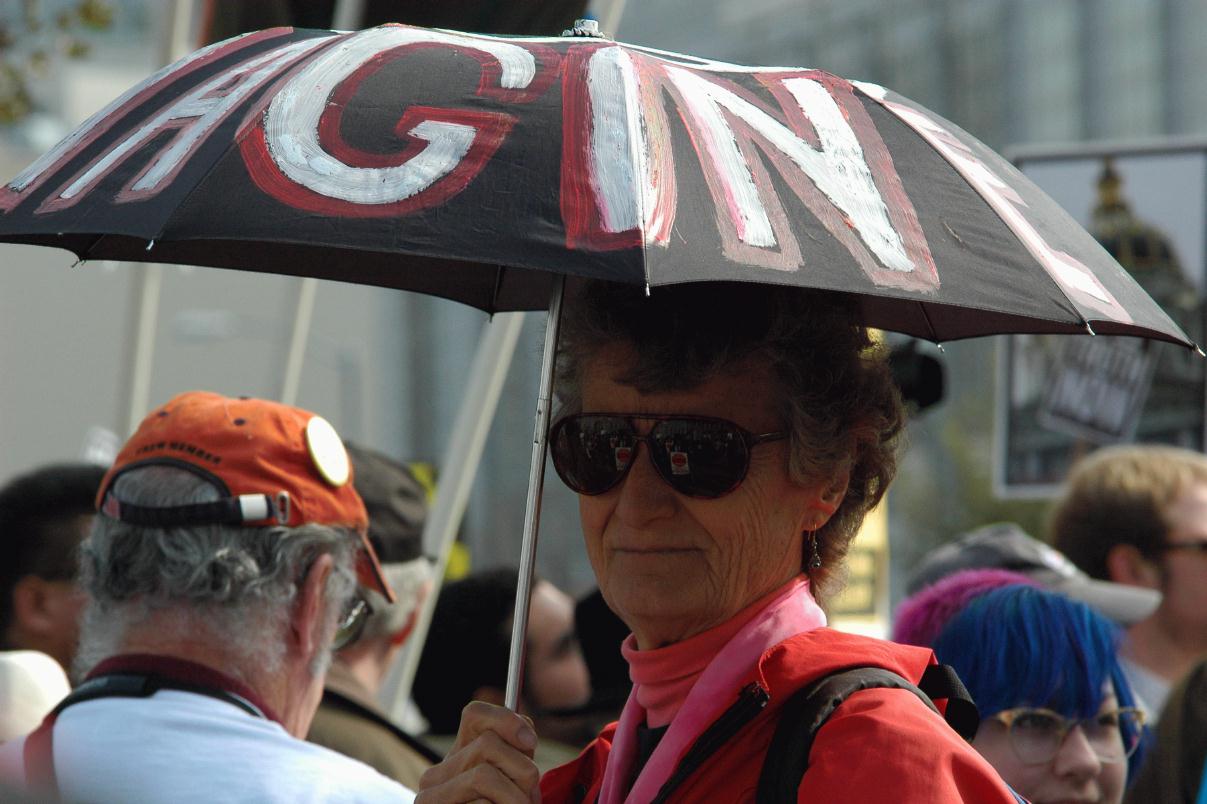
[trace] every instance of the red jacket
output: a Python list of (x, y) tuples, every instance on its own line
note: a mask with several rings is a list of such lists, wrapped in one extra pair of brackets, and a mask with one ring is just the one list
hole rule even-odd
[[(818, 733), (799, 789), (798, 802), (866, 804), (942, 804), (960, 802), (1015, 804), (1016, 798), (984, 759), (908, 690), (872, 689), (852, 694), (835, 712)], [(734, 689), (735, 701), (739, 690), (754, 681), (770, 694), (766, 707), (672, 793), (669, 802), (734, 802), (753, 801), (763, 760), (779, 720), (779, 709), (796, 690), (827, 674), (857, 666), (873, 666), (891, 670), (916, 683), (933, 660), (932, 651), (834, 631), (822, 628), (792, 637), (766, 651), (746, 679)], [(616, 724), (611, 724), (572, 762), (547, 772), (541, 780), (543, 802), (594, 802), (599, 792)]]

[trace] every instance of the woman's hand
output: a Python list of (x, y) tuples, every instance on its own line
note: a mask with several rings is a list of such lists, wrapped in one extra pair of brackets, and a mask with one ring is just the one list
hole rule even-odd
[(460, 804), (464, 802), (488, 801), (494, 804), (527, 804), (540, 801), (539, 782), (540, 773), (532, 757), (537, 744), (537, 737), (530, 720), (502, 707), (475, 701), (465, 707), (455, 743), (443, 761), (428, 769), (420, 779), (417, 804)]

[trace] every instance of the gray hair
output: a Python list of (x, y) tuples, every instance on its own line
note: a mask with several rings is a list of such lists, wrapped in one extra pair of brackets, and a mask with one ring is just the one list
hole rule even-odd
[(389, 638), (404, 628), (418, 607), (432, 574), (432, 565), (428, 559), (422, 556), (411, 561), (382, 564), (382, 572), (397, 598), (393, 604), (387, 603), (384, 597), (374, 590), (363, 590), (374, 612), (365, 624), (363, 638)]
[[(354, 565), (357, 539), (345, 529), (315, 524), (296, 527), (245, 528), (222, 525), (157, 528), (130, 525), (103, 515), (97, 515), (90, 535), (81, 546), (81, 582), (90, 597), (83, 624), (76, 672), (86, 672), (99, 660), (115, 653), (128, 629), (153, 615), (187, 633), (213, 639), (245, 661), (274, 670), (280, 667), (285, 647), (283, 636), (298, 583), (314, 560), (327, 553), (336, 565), (327, 582), (326, 634), (332, 634), (356, 587)], [(169, 466), (149, 466), (126, 472), (117, 478), (112, 491), (121, 501), (153, 508), (219, 500), (219, 492), (211, 483), (189, 471)], [(329, 652), (316, 658), (311, 672), (325, 672)]]
[(767, 367), (777, 381), (784, 424), (790, 432), (789, 476), (799, 482), (814, 482), (849, 472), (849, 484), (835, 514), (817, 533), (822, 568), (812, 570), (802, 555), (802, 570), (809, 574), (815, 596), (831, 595), (843, 582), (843, 563), (850, 543), (867, 512), (879, 502), (895, 473), (898, 443), (904, 424), (904, 411), (882, 347), (876, 345), (858, 321), (855, 302), (841, 294), (747, 283), (704, 283), (655, 288), (648, 298), (628, 287), (614, 283), (592, 282), (568, 299), (562, 325), (556, 377), (560, 416), (580, 412), (583, 375), (590, 360), (605, 346), (618, 343), (632, 345), (636, 358), (625, 375), (616, 379), (644, 393), (688, 390), (750, 358)]

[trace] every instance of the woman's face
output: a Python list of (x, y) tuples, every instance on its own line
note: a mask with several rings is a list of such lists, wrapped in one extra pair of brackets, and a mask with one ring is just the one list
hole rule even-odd
[[(832, 478), (808, 487), (794, 483), (788, 476), (788, 440), (755, 445), (746, 478), (733, 492), (716, 499), (699, 499), (678, 494), (657, 475), (642, 443), (627, 477), (614, 488), (598, 496), (580, 496), (580, 510), (587, 551), (605, 600), (633, 631), (641, 650), (683, 640), (721, 623), (801, 573), (803, 531), (819, 528), (829, 517), (834, 505), (823, 500), (825, 488), (835, 485)], [(631, 346), (613, 345), (601, 349), (585, 367), (581, 408), (588, 412), (701, 415), (727, 419), (755, 434), (786, 430), (787, 426), (778, 409), (779, 396), (771, 373), (753, 364), (739, 365), (691, 390), (645, 394), (615, 380), (631, 365)], [(651, 423), (638, 421), (642, 433)], [(845, 477), (837, 485), (845, 490)]]
[[(1011, 744), (1007, 728), (997, 719), (986, 719), (981, 725), (973, 744), (1014, 790), (1034, 804), (1065, 804), (1069, 802), (1092, 802), (1106, 804), (1119, 804), (1123, 798), (1127, 769), (1127, 760), (1107, 763), (1098, 758), (1081, 727), (1074, 728), (1067, 734), (1053, 758), (1045, 764), (1023, 764)], [(1102, 702), (1099, 712), (1115, 709), (1118, 705), (1115, 695), (1109, 694)]]

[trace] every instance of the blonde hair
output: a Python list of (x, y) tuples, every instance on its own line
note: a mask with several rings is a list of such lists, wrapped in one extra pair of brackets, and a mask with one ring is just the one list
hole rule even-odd
[(1195, 484), (1207, 484), (1207, 455), (1175, 447), (1151, 445), (1126, 445), (1101, 449), (1074, 464), (1061, 495), (1051, 510), (1048, 521), (1048, 540), (1087, 574), (1100, 579), (1109, 579), (1107, 556), (1111, 548), (1119, 544), (1130, 545), (1149, 558), (1157, 557), (1169, 532), (1165, 512), (1186, 489)]

